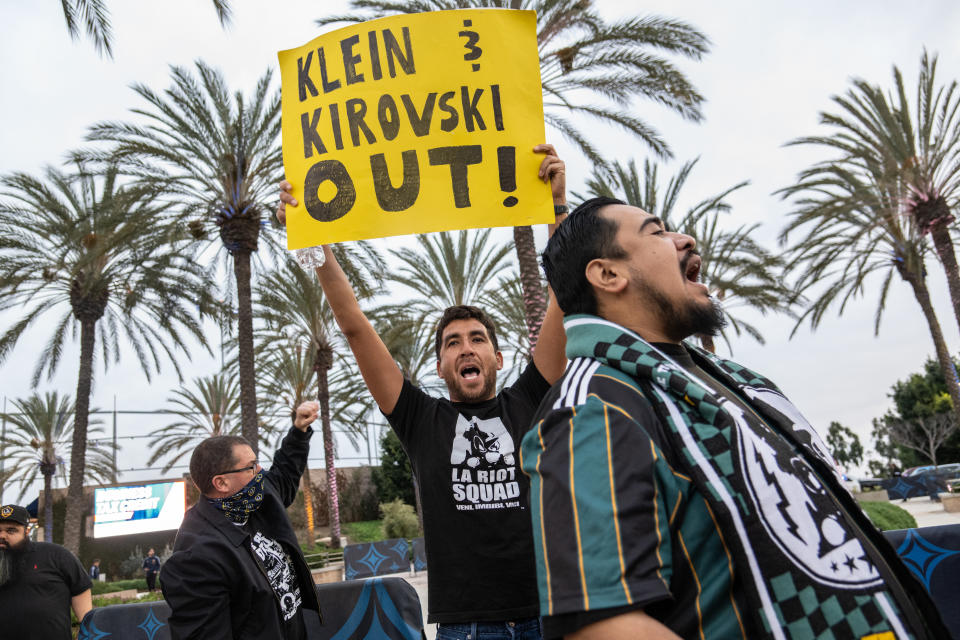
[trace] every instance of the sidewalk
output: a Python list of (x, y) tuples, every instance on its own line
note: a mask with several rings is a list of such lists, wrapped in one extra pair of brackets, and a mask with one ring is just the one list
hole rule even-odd
[(935, 526), (953, 524), (960, 524), (960, 513), (949, 513), (944, 510), (942, 503), (932, 501), (928, 496), (909, 498), (906, 502), (896, 500), (889, 502), (904, 509), (916, 519), (918, 527)]

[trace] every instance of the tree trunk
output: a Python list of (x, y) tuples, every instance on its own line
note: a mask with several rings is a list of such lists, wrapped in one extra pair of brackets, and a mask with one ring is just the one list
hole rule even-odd
[(950, 296), (958, 326), (960, 326), (960, 273), (947, 222), (936, 224), (931, 230), (931, 237), (945, 272)]
[(256, 390), (252, 312), (250, 251), (239, 251), (233, 255), (235, 277), (237, 284), (238, 322), (238, 360), (240, 391), (242, 436), (248, 440), (256, 455), (259, 450), (259, 430), (256, 401)]
[(44, 542), (53, 543), (53, 508), (52, 485), (52, 473), (44, 473), (44, 508), (43, 512), (44, 516)]
[(334, 444), (330, 421), (329, 392), (328, 374), (329, 366), (320, 367), (318, 373), (318, 400), (320, 407), (320, 415), (322, 428), (327, 484), (331, 547), (340, 548), (340, 523), (339, 504), (334, 456)]
[(532, 226), (519, 226), (514, 228), (514, 238), (519, 267), (525, 312), (525, 317), (531, 356), (535, 348), (547, 306), (547, 302), (541, 280)]
[(308, 540), (308, 546), (313, 547), (316, 543), (312, 486), (310, 478), (309, 461), (302, 479), (304, 502), (304, 506)]
[(81, 343), (80, 364), (77, 387), (74, 424), (71, 451), (71, 458), (64, 535), (64, 546), (75, 555), (79, 555), (79, 550), (83, 515), (85, 503), (83, 491), (90, 397), (92, 385), (96, 321), (91, 319), (81, 320)]
[(900, 274), (912, 287), (917, 300), (927, 321), (935, 347), (937, 358), (945, 379), (948, 393), (952, 401), (954, 416), (960, 420), (960, 381), (955, 367), (949, 353), (938, 321), (931, 303), (929, 293), (924, 281), (921, 277), (901, 270)]

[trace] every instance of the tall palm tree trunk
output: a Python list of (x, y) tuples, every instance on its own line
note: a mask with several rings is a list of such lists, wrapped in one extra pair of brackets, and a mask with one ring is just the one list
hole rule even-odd
[(247, 439), (256, 454), (259, 450), (259, 430), (257, 413), (252, 310), (250, 251), (240, 250), (234, 253), (234, 269), (237, 287), (238, 316), (237, 320), (238, 336), (238, 359), (241, 413), (241, 430), (243, 437)]
[(546, 311), (547, 303), (541, 283), (533, 231), (531, 226), (519, 226), (514, 228), (514, 241), (519, 264), (520, 277), (525, 309), (525, 318), (531, 354), (535, 348), (544, 316)]
[(77, 386), (74, 425), (71, 450), (71, 459), (67, 497), (67, 507), (65, 516), (64, 545), (73, 555), (78, 555), (79, 551), (82, 521), (85, 503), (83, 492), (83, 485), (85, 474), (85, 456), (87, 445), (87, 437), (90, 397), (92, 386), (96, 320), (92, 319), (81, 319), (81, 342), (80, 364)]
[(327, 486), (331, 547), (339, 549), (341, 534), (339, 504), (334, 456), (334, 444), (330, 420), (329, 387), (328, 372), (332, 363), (328, 358), (320, 363), (318, 370), (318, 402), (320, 406), (320, 414), (324, 447)]
[(53, 507), (52, 482), (53, 472), (48, 472), (44, 471), (44, 512), (44, 542), (53, 543)]
[(952, 401), (954, 414), (960, 420), (960, 381), (955, 367), (948, 350), (937, 318), (935, 314), (925, 282), (920, 276), (912, 273), (907, 273), (905, 269), (899, 268), (900, 274), (910, 285), (927, 321), (935, 347), (937, 358), (944, 376), (948, 393)]
[(316, 542), (313, 501), (313, 496), (312, 485), (310, 477), (309, 462), (302, 478), (302, 483), (304, 498), (304, 508), (308, 540), (308, 544), (311, 548)]
[(951, 238), (947, 221), (933, 225), (930, 231), (933, 243), (938, 254), (945, 272), (950, 296), (958, 326), (960, 326), (960, 271)]

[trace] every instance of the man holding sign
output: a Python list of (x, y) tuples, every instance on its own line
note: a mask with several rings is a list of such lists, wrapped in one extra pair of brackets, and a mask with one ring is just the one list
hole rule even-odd
[[(348, 280), (328, 247), (324, 247), (325, 264), (315, 270), (337, 322), (349, 343), (369, 391), (399, 437), (410, 458), (421, 493), (428, 565), (429, 622), (439, 623), (438, 640), (470, 637), (540, 639), (535, 568), (528, 500), (528, 481), (519, 468), (519, 443), (549, 386), (562, 375), (565, 364), (564, 336), (557, 307), (552, 295), (532, 361), (514, 384), (496, 394), (496, 377), (503, 364), (494, 326), (487, 315), (476, 307), (459, 306), (446, 309), (436, 331), (437, 372), (448, 387), (450, 400), (431, 397), (407, 381), (359, 305)], [(550, 185), (558, 217), (566, 212), (564, 164), (551, 145), (538, 145), (534, 150), (545, 155), (538, 170), (539, 177)], [(283, 182), (278, 219), (285, 221), (285, 205), (297, 206), (289, 182)]]

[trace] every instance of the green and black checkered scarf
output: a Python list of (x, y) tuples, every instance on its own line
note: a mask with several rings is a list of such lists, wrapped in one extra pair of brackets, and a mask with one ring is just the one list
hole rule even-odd
[(840, 482), (830, 454), (815, 431), (770, 380), (734, 362), (716, 356), (691, 345), (685, 345), (700, 367), (738, 396), (756, 416), (748, 418), (739, 405), (722, 396), (629, 329), (594, 316), (574, 315), (565, 319), (568, 358), (588, 357), (630, 375), (663, 421), (672, 448), (716, 516), (725, 541), (733, 557), (736, 575), (746, 592), (756, 630), (763, 630), (768, 638), (860, 638), (877, 634), (876, 639), (937, 637), (939, 620), (932, 602)]

